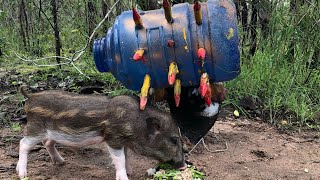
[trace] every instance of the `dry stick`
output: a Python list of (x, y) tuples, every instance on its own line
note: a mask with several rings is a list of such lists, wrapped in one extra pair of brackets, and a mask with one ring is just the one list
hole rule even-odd
[[(113, 5), (105, 16), (96, 27), (93, 31), (89, 38), (89, 39), (86, 44), (82, 49), (77, 51), (74, 53), (73, 54), (72, 58), (56, 56), (45, 57), (37, 59), (31, 60), (26, 58), (20, 57), (15, 51), (14, 53), (17, 57), (23, 61), (27, 62), (31, 62), (35, 65), (41, 67), (50, 67), (55, 66), (72, 64), (79, 73), (84, 75), (79, 68), (76, 67), (73, 62), (74, 62), (80, 58), (85, 51), (92, 40), (97, 31), (105, 21), (114, 8), (119, 2), (120, 0), (117, 1), (117, 2), (113, 4)], [(60, 57), (59, 58), (68, 60), (68, 62), (60, 63), (58, 64), (42, 65), (35, 62), (47, 59), (56, 58), (56, 57)]]
[[(21, 57), (15, 52), (13, 52), (18, 58), (22, 60), (22, 61), (35, 63), (35, 65), (40, 66), (46, 66), (44, 65), (40, 65), (39, 63), (39, 65), (34, 62), (36, 62), (48, 59), (50, 59), (58, 57), (62, 59), (65, 59), (70, 61), (73, 59), (66, 57), (56, 56), (44, 57), (36, 59), (31, 60), (26, 58), (27, 57)], [(60, 64), (62, 64), (61, 62)]]

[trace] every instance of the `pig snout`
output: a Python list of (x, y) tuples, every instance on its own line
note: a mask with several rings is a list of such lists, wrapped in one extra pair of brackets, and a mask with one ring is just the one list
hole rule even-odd
[(166, 162), (167, 164), (171, 164), (173, 167), (174, 168), (179, 170), (183, 170), (187, 168), (187, 164), (184, 160), (179, 162), (174, 162), (173, 160), (171, 161)]
[(184, 163), (178, 166), (177, 166), (179, 170), (185, 170), (187, 167), (187, 165), (184, 161)]

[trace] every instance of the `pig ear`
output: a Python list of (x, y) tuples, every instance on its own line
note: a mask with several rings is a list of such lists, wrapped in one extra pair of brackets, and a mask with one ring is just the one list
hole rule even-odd
[(146, 119), (148, 134), (151, 135), (155, 135), (160, 134), (160, 133), (162, 129), (161, 124), (161, 120), (156, 118), (152, 118), (150, 117)]

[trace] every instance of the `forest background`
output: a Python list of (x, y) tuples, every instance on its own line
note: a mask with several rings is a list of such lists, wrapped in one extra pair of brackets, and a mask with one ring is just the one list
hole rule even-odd
[[(225, 83), (228, 90), (228, 97), (223, 106), (232, 106), (240, 111), (241, 115), (250, 117), (257, 116), (281, 128), (299, 130), (303, 129), (320, 130), (320, 2), (316, 0), (234, 0), (237, 9), (241, 56), (241, 74), (236, 79)], [(93, 32), (95, 32), (93, 38), (103, 37), (109, 27), (113, 24), (115, 17), (123, 12), (132, 8), (132, 1), (120, 0), (111, 12), (105, 22), (95, 31), (98, 24), (105, 16), (117, 0), (0, 0), (0, 71), (11, 72), (12, 76), (0, 81), (2, 87), (16, 87), (25, 82), (35, 88), (50, 83), (52, 88), (67, 88), (73, 91), (80, 91), (79, 82), (89, 82), (99, 83), (105, 87), (105, 94), (116, 95), (132, 92), (126, 89), (109, 74), (102, 74), (97, 71), (94, 64), (92, 50), (92, 40), (88, 41)], [(162, 1), (152, 0), (147, 1), (137, 0), (136, 5), (138, 9), (144, 10), (161, 8)], [(173, 0), (173, 4), (193, 1), (179, 0)], [(75, 62), (69, 62), (72, 58), (76, 57), (81, 54)], [(52, 83), (52, 78), (56, 80)]]

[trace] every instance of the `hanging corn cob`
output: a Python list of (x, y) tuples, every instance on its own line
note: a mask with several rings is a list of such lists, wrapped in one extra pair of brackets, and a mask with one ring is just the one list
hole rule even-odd
[(144, 80), (143, 85), (141, 89), (140, 102), (140, 110), (144, 110), (147, 103), (148, 93), (150, 86), (151, 80), (150, 75), (146, 74)]
[(142, 20), (139, 14), (134, 6), (132, 7), (133, 19), (135, 23), (137, 28), (141, 29), (143, 26)]
[(173, 21), (172, 15), (171, 6), (168, 0), (163, 0), (163, 7), (165, 15), (165, 17), (168, 23), (172, 23)]
[(203, 48), (199, 48), (197, 53), (199, 61), (199, 66), (202, 67), (204, 66), (204, 59), (206, 55), (206, 50)]
[(176, 79), (175, 83), (174, 84), (174, 96), (176, 107), (179, 107), (180, 100), (181, 88), (181, 81), (180, 79)]
[(173, 85), (175, 81), (176, 77), (176, 74), (180, 73), (179, 72), (177, 65), (175, 62), (171, 62), (169, 68), (168, 77), (168, 81), (169, 85)]
[(209, 88), (208, 89), (208, 90), (203, 98), (204, 99), (206, 104), (208, 105), (206, 106), (210, 106), (211, 102), (212, 95), (212, 91), (211, 87)]
[(201, 6), (198, 1), (199, 0), (195, 0), (194, 9), (194, 13), (195, 19), (197, 24), (200, 25), (202, 24), (202, 15)]
[(206, 50), (204, 48), (200, 48), (199, 47), (198, 52), (197, 54), (199, 59), (204, 59), (206, 55)]
[(203, 73), (200, 80), (200, 85), (199, 90), (200, 88), (200, 94), (202, 98), (206, 95), (207, 92), (210, 87), (209, 81), (209, 77), (207, 73)]
[(170, 47), (174, 47), (174, 41), (172, 39), (168, 39), (167, 42), (167, 46)]
[(136, 51), (133, 57), (133, 60), (137, 61), (142, 60), (140, 61), (145, 61), (143, 54), (144, 54), (144, 50), (142, 49), (140, 49)]

